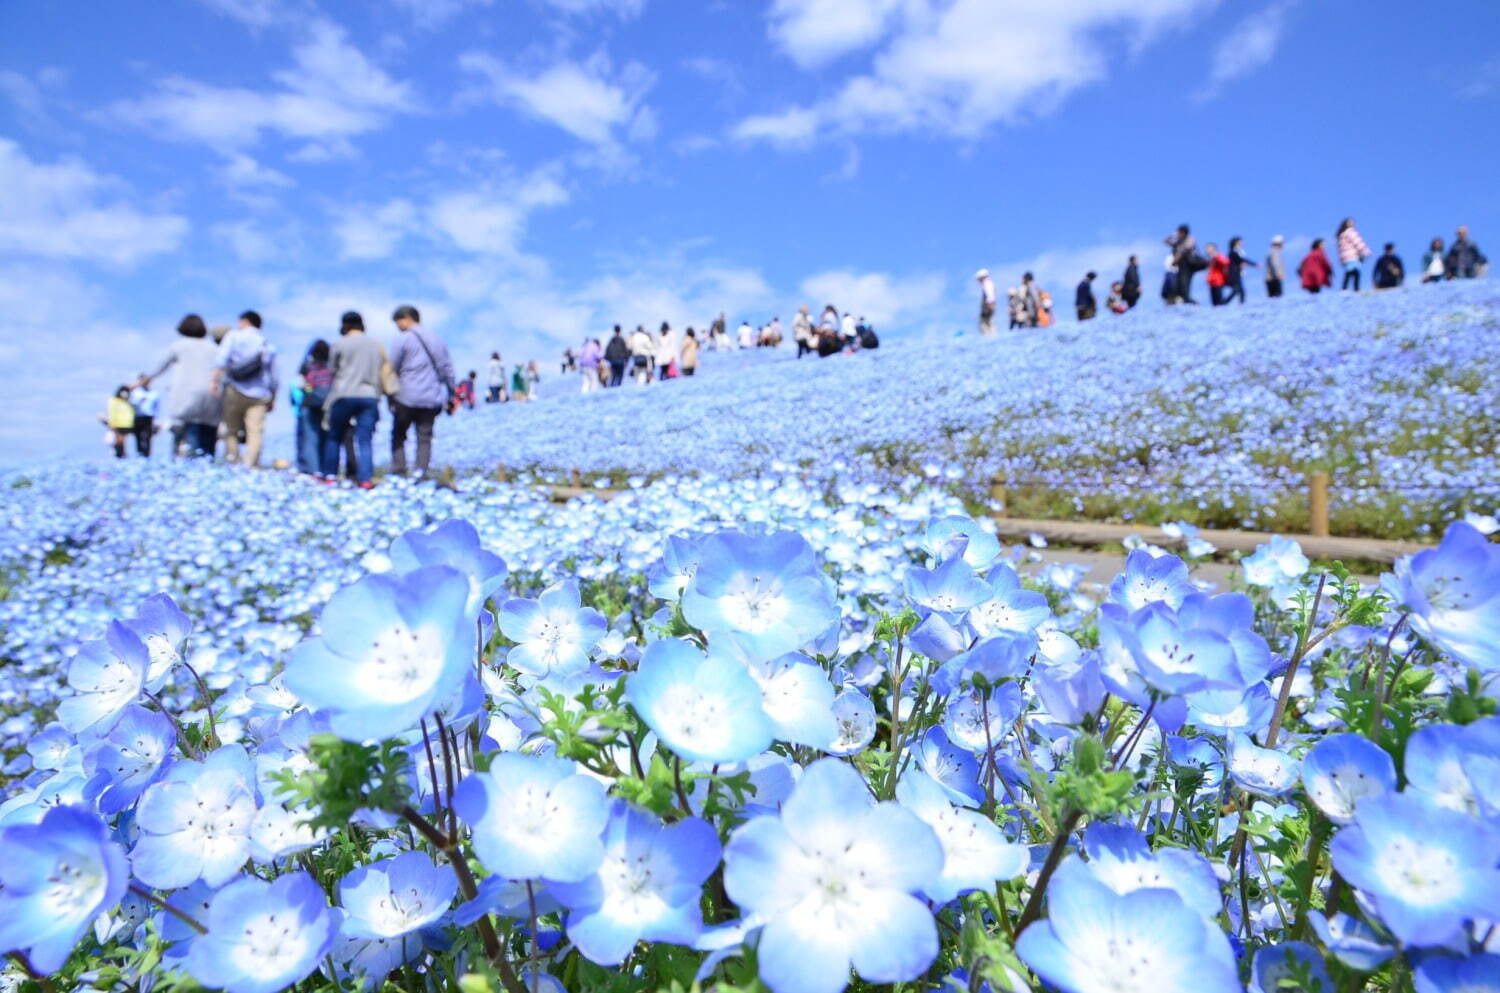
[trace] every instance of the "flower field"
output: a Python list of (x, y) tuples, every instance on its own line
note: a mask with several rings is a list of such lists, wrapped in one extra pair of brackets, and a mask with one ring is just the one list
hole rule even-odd
[(707, 354), (702, 375), (657, 386), (578, 395), (573, 378), (544, 380), (542, 403), (491, 408), (438, 425), (437, 458), (463, 469), (526, 468), (613, 478), (705, 471), (728, 477), (793, 468), (821, 477), (834, 473), (890, 481), (921, 473), (973, 501), (984, 499), (995, 476), (1003, 480), (1014, 517), (1114, 518), (1272, 531), (1307, 531), (1305, 473), (1314, 468), (1331, 473), (1333, 533), (1395, 538), (1439, 534), (1446, 520), (1500, 503), (1500, 290), (1480, 282), (1416, 286), (1379, 295), (1303, 297), (1230, 308), (1153, 310), (1076, 325), (915, 343), (887, 342), (879, 351), (797, 362), (788, 353)]
[[(1500, 990), (1500, 545), (1493, 540), (1497, 336), (1493, 295), (1483, 284), (1158, 318), (1141, 314), (1040, 338), (902, 345), (813, 363), (761, 356), (658, 387), (508, 406), (441, 422), (439, 457), (463, 469), (456, 490), (387, 479), (370, 493), (189, 462), (42, 465), (0, 474), (8, 541), (0, 557), (0, 909), (0, 990), (467, 993), (916, 990), (1094, 993), (1489, 993)], [(1188, 562), (1146, 543), (1107, 586), (1000, 542), (975, 506), (997, 473), (1015, 498), (1160, 520), (1273, 524), (1288, 517), (1269, 494), (1321, 459), (1352, 529), (1443, 538), (1370, 584), (1277, 538), (1240, 562), (1234, 589), (1204, 588)], [(554, 504), (532, 483), (578, 469), (625, 484), (619, 497)]]

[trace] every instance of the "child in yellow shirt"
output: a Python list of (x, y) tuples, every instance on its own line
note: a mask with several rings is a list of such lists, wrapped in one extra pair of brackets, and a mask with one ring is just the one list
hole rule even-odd
[(129, 399), (130, 389), (122, 384), (108, 401), (106, 414), (99, 418), (109, 429), (113, 437), (113, 445), (116, 457), (122, 459), (126, 457), (126, 442), (134, 429), (135, 415), (134, 409)]

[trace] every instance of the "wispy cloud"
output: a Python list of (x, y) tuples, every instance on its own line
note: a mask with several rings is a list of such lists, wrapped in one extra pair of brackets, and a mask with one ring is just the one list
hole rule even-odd
[(467, 95), (467, 99), (479, 98), (518, 109), (534, 119), (550, 123), (583, 141), (598, 145), (615, 144), (639, 115), (651, 113), (641, 102), (654, 81), (654, 74), (638, 63), (629, 63), (616, 72), (609, 59), (601, 53), (585, 61), (561, 60), (532, 71), (525, 71), (482, 52), (469, 52), (460, 57), (459, 66), (480, 81)]
[(1214, 52), (1207, 85), (1195, 94), (1196, 102), (1204, 102), (1217, 96), (1226, 84), (1253, 73), (1271, 62), (1285, 35), (1290, 7), (1290, 2), (1277, 2), (1239, 21), (1221, 39)]

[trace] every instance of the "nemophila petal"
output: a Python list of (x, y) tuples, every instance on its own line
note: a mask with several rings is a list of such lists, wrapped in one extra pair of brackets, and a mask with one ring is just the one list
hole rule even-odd
[(1344, 733), (1322, 738), (1303, 758), (1302, 781), (1308, 796), (1321, 812), (1336, 824), (1348, 824), (1354, 819), (1357, 805), (1364, 798), (1394, 791), (1396, 783), (1396, 769), (1389, 754), (1361, 734)]
[(1280, 536), (1273, 536), (1269, 542), (1260, 546), (1241, 562), (1246, 582), (1254, 586), (1270, 587), (1298, 578), (1308, 571), (1310, 563), (1296, 541)]
[(962, 543), (961, 555), (968, 565), (975, 569), (981, 569), (990, 565), (1001, 552), (998, 538), (970, 517), (949, 516), (929, 523), (924, 539), (924, 545), (935, 554), (944, 553)]
[(931, 679), (933, 691), (940, 694), (947, 695), (970, 683), (977, 674), (992, 683), (1009, 678), (1018, 678), (1028, 670), (1032, 654), (1036, 651), (1036, 642), (1030, 635), (1016, 632), (1001, 632), (981, 639), (966, 651), (951, 658), (934, 673)]
[(141, 834), (129, 856), (136, 876), (148, 885), (163, 889), (180, 888), (200, 879), (215, 887), (234, 877), (249, 856), (250, 837), (257, 806), (256, 792), (248, 758), (242, 748), (233, 745), (220, 748), (204, 761), (177, 761), (162, 780), (146, 788), (138, 805), (136, 818)]
[(761, 689), (761, 705), (773, 728), (776, 740), (817, 748), (825, 748), (835, 740), (838, 730), (832, 708), (835, 692), (823, 669), (804, 656), (789, 654), (778, 659), (750, 664), (749, 671)]
[(1006, 682), (987, 692), (971, 689), (960, 692), (950, 699), (944, 713), (942, 726), (951, 742), (972, 752), (983, 754), (992, 750), (1004, 740), (1025, 706), (1020, 686), (1014, 682)]
[(471, 826), (473, 847), (486, 869), (508, 879), (580, 880), (595, 872), (604, 854), (599, 836), (609, 816), (602, 784), (575, 771), (573, 764), (561, 759), (505, 753), (495, 756), (488, 771), (467, 776), (459, 784), (454, 800), (455, 811)]
[(1442, 945), (1453, 939), (1467, 920), (1500, 918), (1500, 868), (1496, 867), (1495, 853), (1500, 850), (1500, 833), (1468, 816), (1436, 806), (1416, 795), (1390, 793), (1364, 798), (1358, 805), (1354, 822), (1337, 833), (1329, 846), (1333, 865), (1341, 875), (1373, 900), (1386, 927), (1404, 943), (1422, 946)]
[(733, 633), (757, 656), (774, 657), (800, 649), (819, 636), (838, 617), (833, 584), (820, 570), (814, 553), (804, 538), (788, 531), (759, 537), (733, 532), (721, 532), (704, 540), (697, 570), (682, 596), (682, 609), (689, 624), (709, 633)]
[(1329, 917), (1318, 911), (1309, 911), (1308, 920), (1319, 940), (1345, 966), (1360, 972), (1371, 972), (1378, 968), (1394, 954), (1395, 948), (1383, 939), (1373, 928), (1356, 918), (1344, 913), (1336, 913)]
[(308, 706), (328, 713), (332, 731), (347, 740), (360, 741), (392, 737), (413, 728), (421, 718), (451, 697), (475, 666), (475, 623), (468, 611), (468, 580), (461, 572), (445, 566), (431, 566), (404, 575), (372, 574), (336, 594), (320, 620), (320, 636), (303, 642), (291, 653), (282, 679)]
[(704, 656), (694, 645), (678, 639), (665, 639), (649, 645), (636, 672), (627, 677), (626, 699), (671, 750), (692, 761), (741, 762), (765, 750), (773, 741), (773, 724), (763, 708), (761, 687), (741, 663), (719, 655)]
[(425, 853), (413, 851), (356, 868), (339, 882), (339, 902), (344, 912), (342, 934), (372, 939), (391, 939), (416, 931), (438, 920), (448, 909), (458, 889), (457, 877), (450, 866), (437, 866)]
[(67, 730), (76, 734), (91, 731), (97, 734), (107, 732), (125, 709), (139, 698), (144, 687), (150, 654), (137, 635), (121, 622), (110, 622), (105, 638), (83, 643), (68, 669), (68, 683), (75, 694), (59, 702), (57, 709), (59, 719)]
[(1292, 987), (1310, 993), (1334, 993), (1335, 987), (1321, 956), (1313, 946), (1303, 941), (1289, 941), (1281, 944), (1258, 949), (1254, 954), (1249, 993), (1272, 993)]
[(1227, 638), (1211, 630), (1185, 627), (1171, 609), (1160, 603), (1144, 608), (1131, 617), (1134, 638), (1130, 645), (1137, 668), (1149, 684), (1166, 695), (1220, 688), (1237, 688), (1237, 679), (1233, 671), (1233, 649)]
[(701, 886), (719, 863), (720, 847), (714, 828), (695, 816), (666, 825), (650, 814), (617, 800), (612, 805), (609, 822), (604, 830), (604, 855), (596, 875), (577, 882), (552, 884), (552, 892), (568, 909), (567, 934), (584, 956), (599, 965), (616, 965), (624, 959), (639, 940), (690, 945), (702, 931)]
[(1053, 719), (1065, 724), (1077, 724), (1086, 716), (1096, 712), (1104, 699), (1105, 689), (1100, 673), (1099, 658), (1096, 652), (1090, 651), (1080, 655), (1075, 662), (1038, 665), (1033, 674), (1032, 687), (1037, 697)]
[(1477, 784), (1470, 770), (1481, 770), (1483, 762), (1492, 762), (1500, 757), (1495, 741), (1486, 739), (1486, 723), (1463, 726), (1440, 724), (1417, 729), (1408, 740), (1404, 754), (1403, 769), (1411, 791), (1425, 795), (1438, 805), (1452, 810), (1476, 814), (1487, 807), (1493, 808), (1500, 798), (1484, 787), (1494, 785), (1485, 782), (1482, 771)]
[(654, 596), (667, 601), (677, 601), (698, 568), (702, 538), (692, 539), (674, 535), (666, 538), (663, 544), (662, 557), (648, 572), (648, 588)]
[(213, 896), (207, 920), (208, 933), (194, 939), (186, 960), (187, 971), (202, 984), (235, 993), (273, 993), (304, 978), (316, 968), (331, 947), (339, 926), (340, 914), (329, 907), (325, 894), (309, 874), (299, 872), (278, 877), (273, 883), (245, 877), (230, 884)]
[(969, 642), (968, 636), (941, 615), (932, 612), (910, 632), (908, 643), (911, 650), (937, 662), (945, 662), (966, 650)]
[(1087, 864), (1070, 859), (1058, 872), (1075, 871), (1084, 867), (1114, 892), (1122, 894), (1145, 888), (1164, 888), (1174, 891), (1183, 902), (1209, 920), (1222, 909), (1219, 886), (1211, 865), (1202, 856), (1184, 849), (1164, 848), (1151, 852), (1142, 834), (1133, 828), (1095, 822), (1085, 830), (1084, 848), (1089, 857)]
[(59, 806), (47, 811), (38, 824), (13, 824), (0, 828), (0, 949), (24, 952), (34, 968), (44, 974), (54, 973), (62, 967), (77, 943), (97, 916), (112, 909), (125, 893), (129, 878), (122, 850), (110, 839), (107, 828), (93, 813), (78, 807)]
[(1500, 954), (1476, 954), (1467, 958), (1439, 955), (1424, 957), (1417, 966), (1413, 976), (1416, 993), (1500, 993)]
[(1254, 683), (1243, 691), (1236, 689), (1217, 689), (1203, 690), (1186, 694), (1187, 711), (1187, 723), (1221, 735), (1232, 731), (1248, 734), (1258, 733), (1268, 727), (1274, 708), (1274, 702), (1265, 683)]
[(36, 769), (59, 770), (71, 765), (78, 766), (82, 757), (77, 747), (77, 738), (59, 723), (53, 722), (26, 741), (26, 751), (31, 757)]
[(554, 675), (566, 677), (587, 669), (591, 652), (608, 631), (607, 621), (596, 609), (582, 607), (578, 581), (568, 580), (549, 587), (535, 600), (512, 598), (505, 601), (498, 614), (498, 622), (502, 633), (517, 644), (507, 653), (506, 663), (528, 674), (539, 677)]
[(1018, 576), (1011, 566), (1003, 563), (993, 568), (985, 580), (990, 588), (990, 597), (969, 610), (964, 617), (977, 636), (984, 638), (1002, 634), (1025, 635), (1032, 633), (1051, 615), (1045, 595), (1022, 587)]
[(896, 983), (914, 980), (923, 974), (937, 955), (938, 947), (937, 929), (930, 911), (918, 898), (886, 888), (867, 894), (863, 903), (863, 913), (848, 921), (848, 943), (855, 972), (869, 983)]
[(391, 543), (390, 558), (395, 569), (403, 572), (412, 571), (425, 566), (442, 565), (456, 569), (468, 577), (470, 588), (469, 602), (471, 609), (476, 609), (501, 587), (508, 573), (506, 564), (501, 557), (483, 548), (478, 531), (467, 520), (449, 519), (429, 531), (409, 530)]
[(925, 895), (936, 902), (945, 903), (963, 893), (978, 889), (987, 889), (997, 881), (1014, 878), (1025, 870), (1029, 862), (1029, 849), (1024, 845), (1006, 841), (997, 826), (978, 812), (952, 805), (942, 787), (924, 773), (914, 770), (903, 775), (897, 789), (897, 801), (915, 814), (932, 830), (942, 848), (943, 858), (941, 874), (922, 888)]
[(1382, 578), (1382, 587), (1407, 611), (1413, 629), (1461, 662), (1489, 673), (1500, 669), (1500, 549), (1469, 523), (1458, 521), (1450, 524), (1439, 546), (1399, 560), (1392, 573)]
[(132, 630), (147, 648), (149, 660), (147, 675), (147, 686), (158, 688), (181, 658), (180, 652), (186, 638), (192, 629), (191, 621), (172, 598), (164, 594), (155, 594), (140, 603), (134, 617), (122, 622)]
[(1179, 558), (1169, 555), (1154, 557), (1142, 550), (1129, 552), (1123, 572), (1115, 577), (1109, 588), (1109, 601), (1119, 605), (1132, 612), (1153, 603), (1162, 603), (1174, 609), (1181, 605), (1185, 598), (1196, 591), (1191, 581), (1186, 564)]
[(939, 784), (954, 802), (967, 806), (977, 806), (984, 801), (985, 793), (979, 782), (979, 765), (973, 754), (950, 741), (944, 729), (940, 726), (928, 730), (915, 750), (920, 767)]
[(804, 901), (764, 926), (756, 949), (759, 977), (773, 993), (840, 993), (850, 982), (852, 954), (848, 937), (842, 929), (828, 928), (823, 915), (812, 901)]
[(97, 800), (101, 813), (114, 814), (132, 805), (163, 768), (177, 739), (171, 721), (165, 715), (134, 705), (127, 707), (109, 733), (89, 750), (84, 759), (84, 771), (91, 777), (95, 777), (102, 788)]
[(1247, 735), (1231, 731), (1228, 736), (1227, 769), (1234, 782), (1245, 790), (1262, 796), (1273, 797), (1281, 795), (1293, 788), (1297, 782), (1299, 770), (1296, 760), (1284, 752), (1258, 747)]
[(961, 614), (991, 598), (991, 588), (977, 576), (962, 556), (955, 556), (931, 569), (915, 568), (907, 573), (905, 584), (907, 595), (913, 603), (930, 610), (953, 616)]

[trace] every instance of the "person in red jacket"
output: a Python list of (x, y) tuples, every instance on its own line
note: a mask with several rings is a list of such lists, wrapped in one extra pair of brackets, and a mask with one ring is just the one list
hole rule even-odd
[(1228, 295), (1226, 291), (1228, 286), (1229, 258), (1220, 253), (1216, 244), (1210, 243), (1205, 246), (1205, 254), (1210, 263), (1207, 279), (1210, 292), (1212, 306), (1218, 306), (1227, 302)]
[(1331, 288), (1331, 279), (1332, 267), (1323, 247), (1325, 239), (1319, 238), (1314, 240), (1308, 253), (1299, 266), (1299, 273), (1303, 288), (1309, 292), (1315, 294), (1325, 287)]

